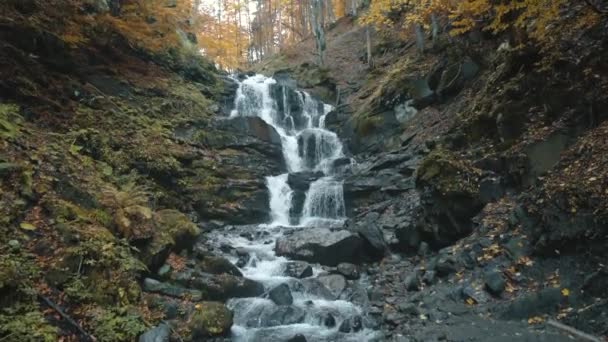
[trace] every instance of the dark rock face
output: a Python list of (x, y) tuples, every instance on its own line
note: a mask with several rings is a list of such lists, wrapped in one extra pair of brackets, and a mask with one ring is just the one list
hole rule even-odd
[(367, 215), (362, 222), (356, 224), (350, 229), (357, 232), (368, 243), (368, 247), (371, 254), (376, 255), (381, 257), (387, 251), (388, 247), (384, 237), (383, 233), (377, 223), (379, 217), (379, 213), (372, 212)]
[(294, 259), (320, 263), (324, 265), (334, 266), (342, 262), (360, 262), (363, 258), (365, 254), (363, 239), (351, 232), (344, 230), (334, 231), (324, 228), (313, 228), (299, 231), (292, 234), (278, 239), (275, 248), (277, 255), (284, 256)]
[(293, 192), (292, 199), (292, 205), (290, 209), (290, 216), (294, 224), (297, 224), (297, 221), (301, 215), (303, 210), (303, 206), (306, 198), (306, 193), (309, 188), (311, 183), (324, 176), (322, 172), (313, 172), (303, 171), (305, 172), (289, 173), (287, 182)]
[(258, 117), (235, 117), (230, 119), (216, 120), (213, 125), (213, 128), (226, 132), (225, 134), (208, 137), (203, 140), (206, 144), (212, 147), (251, 148), (264, 155), (281, 163), (283, 157), (281, 147), (281, 138), (274, 128)]
[(147, 292), (157, 293), (172, 297), (180, 298), (184, 298), (188, 297), (193, 299), (191, 300), (201, 300), (203, 297), (202, 291), (190, 289), (185, 288), (175, 285), (158, 281), (150, 278), (146, 278), (143, 283), (143, 290)]
[(306, 342), (307, 340), (305, 336), (301, 334), (298, 334), (288, 340), (287, 342)]
[(283, 284), (277, 286), (272, 289), (268, 292), (268, 296), (275, 304), (280, 305), (293, 305), (293, 299), (290, 288), (287, 284), (283, 283)]

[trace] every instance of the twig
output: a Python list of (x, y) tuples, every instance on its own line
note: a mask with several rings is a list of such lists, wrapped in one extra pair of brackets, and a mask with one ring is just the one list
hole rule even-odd
[(68, 323), (78, 330), (83, 337), (83, 341), (96, 341), (95, 337), (89, 334), (73, 319), (62, 310), (58, 305), (53, 302), (48, 298), (40, 294), (38, 294), (39, 299), (43, 301), (47, 305), (54, 310)]
[(583, 340), (594, 342), (602, 342), (602, 340), (596, 337), (581, 331), (572, 327), (558, 322), (552, 319), (547, 320), (547, 324), (553, 327), (566, 332), (574, 336)]

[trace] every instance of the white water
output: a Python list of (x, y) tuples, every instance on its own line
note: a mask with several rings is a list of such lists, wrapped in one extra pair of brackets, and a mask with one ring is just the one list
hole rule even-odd
[[(277, 306), (267, 298), (234, 298), (227, 303), (234, 313), (233, 341), (285, 341), (297, 334), (302, 334), (310, 341), (368, 341), (374, 333), (367, 329), (354, 333), (345, 334), (338, 331), (340, 324), (349, 317), (362, 314), (362, 310), (352, 303), (342, 300), (327, 300), (305, 290), (299, 280), (283, 275), (288, 259), (276, 256), (274, 249), (275, 241), (287, 231), (342, 222), (346, 216), (342, 182), (331, 177), (333, 160), (344, 157), (342, 144), (336, 134), (325, 129), (325, 117), (333, 108), (314, 99), (307, 93), (300, 91), (289, 97), (288, 90), (283, 86), (277, 93), (277, 82), (273, 79), (258, 75), (248, 78), (240, 83), (232, 116), (257, 116), (273, 127), (281, 137), (283, 155), (289, 173), (265, 177), (270, 199), (271, 222), (257, 226), (257, 233), (263, 233), (252, 240), (233, 234), (218, 233), (215, 237), (219, 242), (227, 242), (233, 247), (246, 251), (252, 258), (240, 269), (245, 277), (261, 282), (267, 290), (282, 283), (289, 283), (294, 299), (293, 308), (305, 310), (306, 314), (302, 321), (292, 324), (264, 327), (261, 320), (277, 310)], [(305, 200), (302, 214), (296, 226), (290, 225), (293, 192), (288, 185), (289, 174), (301, 171), (322, 171), (325, 176), (310, 184)], [(336, 319), (336, 325), (330, 328), (323, 325), (323, 320), (329, 313)], [(293, 108), (302, 108), (301, 112), (293, 112), (289, 98), (296, 98), (299, 102)], [(322, 270), (315, 265), (312, 272), (316, 277)], [(273, 98), (272, 93), (282, 101), (282, 106)], [(234, 256), (226, 256), (233, 262), (237, 261)]]

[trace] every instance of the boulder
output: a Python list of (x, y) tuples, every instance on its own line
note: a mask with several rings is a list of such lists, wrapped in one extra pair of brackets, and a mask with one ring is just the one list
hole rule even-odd
[(287, 284), (283, 283), (271, 289), (268, 293), (268, 298), (278, 305), (293, 305), (293, 299), (290, 288)]
[(500, 296), (500, 295), (505, 289), (506, 283), (502, 273), (497, 270), (491, 270), (484, 273), (484, 280), (486, 289), (492, 294), (496, 296)]
[(294, 259), (323, 264), (323, 265), (334, 266), (342, 262), (361, 262), (364, 258), (365, 252), (363, 239), (356, 234), (352, 232), (345, 230), (332, 231), (326, 228), (310, 228), (312, 229), (300, 230), (290, 235), (279, 238), (276, 242), (275, 251), (277, 255), (284, 256)]
[(191, 340), (194, 341), (205, 340), (210, 337), (228, 336), (233, 322), (233, 314), (224, 304), (217, 302), (202, 302), (197, 305), (196, 310), (191, 317), (188, 326), (191, 333)]

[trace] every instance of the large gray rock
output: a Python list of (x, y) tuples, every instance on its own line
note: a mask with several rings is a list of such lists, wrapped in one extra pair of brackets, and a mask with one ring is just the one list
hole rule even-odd
[(346, 280), (344, 276), (337, 274), (330, 274), (328, 275), (323, 275), (318, 277), (317, 280), (332, 293), (335, 298), (338, 298), (346, 288)]
[(290, 235), (279, 238), (276, 242), (275, 250), (278, 256), (285, 256), (294, 259), (318, 263), (330, 266), (335, 266), (341, 262), (361, 262), (365, 257), (364, 243), (363, 239), (355, 233), (345, 230), (334, 231), (324, 228), (313, 228), (298, 231)]
[(289, 287), (285, 282), (271, 289), (268, 293), (268, 298), (272, 300), (275, 304), (280, 305), (293, 305), (293, 298)]
[(140, 336), (138, 340), (140, 342), (169, 342), (171, 333), (171, 329), (170, 326), (164, 323), (162, 323), (157, 326), (149, 330)]

